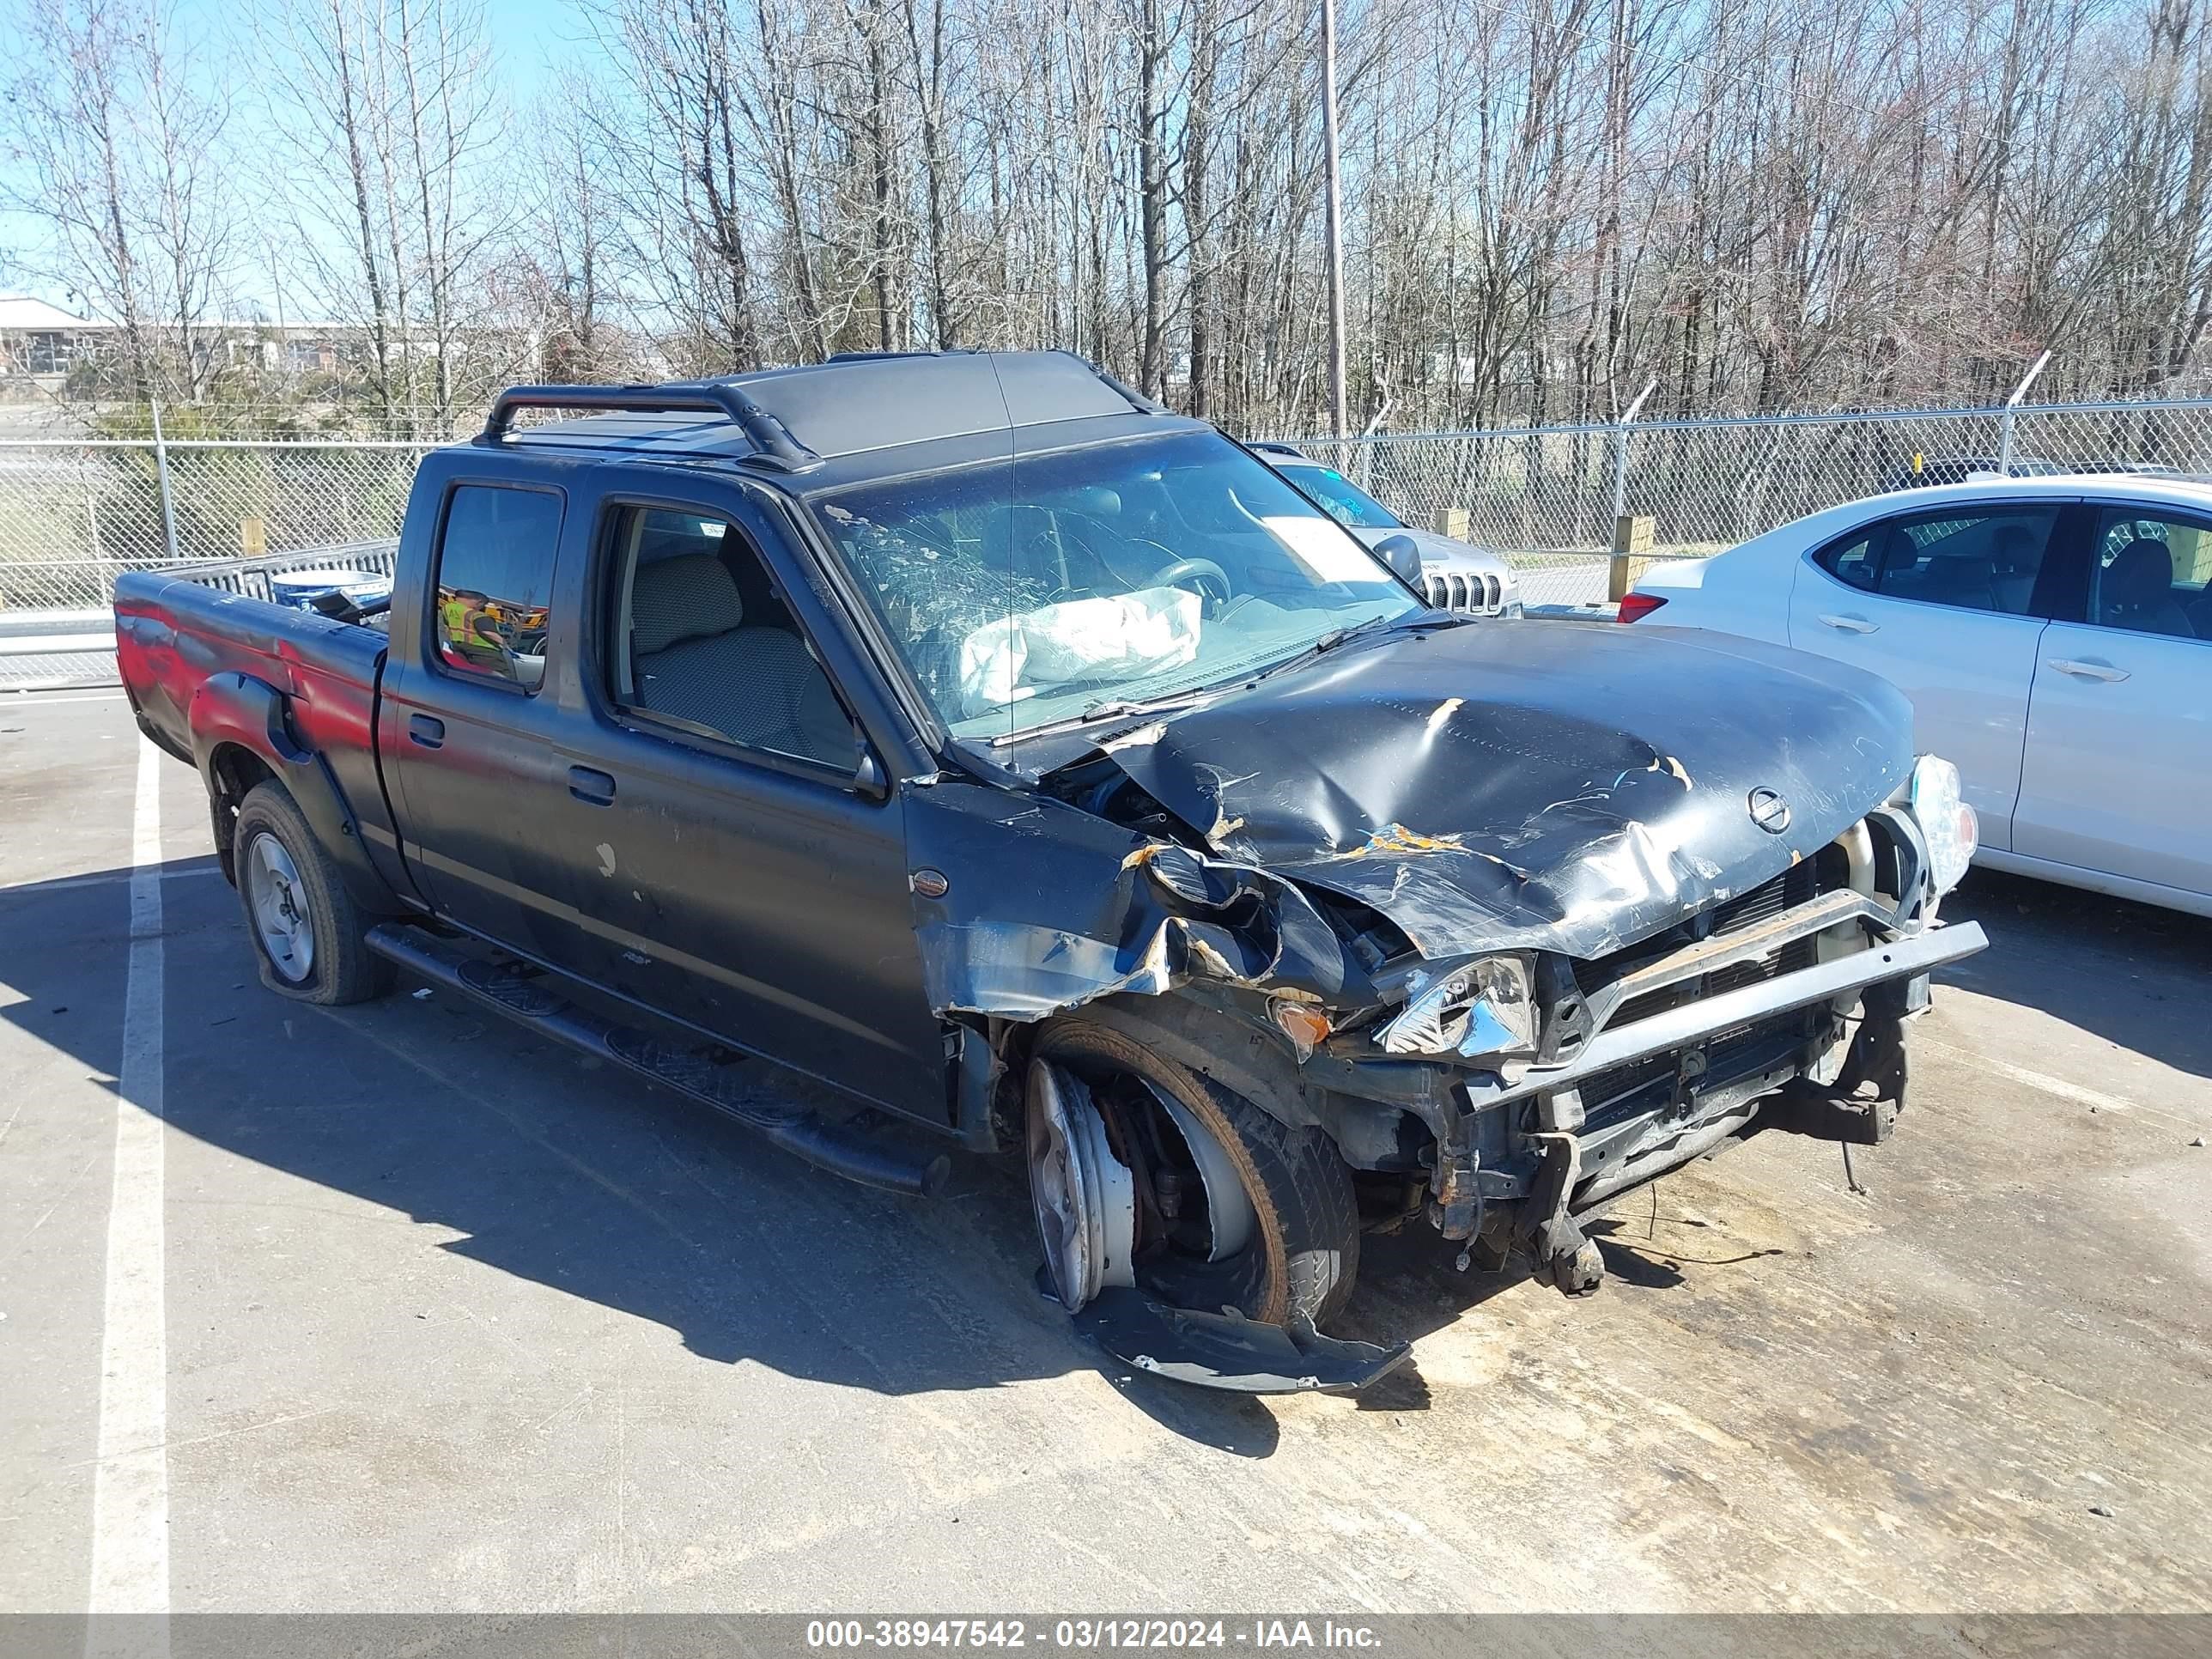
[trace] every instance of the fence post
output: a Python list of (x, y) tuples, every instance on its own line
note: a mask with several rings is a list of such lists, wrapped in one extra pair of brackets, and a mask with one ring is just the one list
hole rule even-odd
[(1607, 601), (1616, 603), (1626, 597), (1634, 576), (1633, 562), (1640, 558), (1648, 563), (1653, 539), (1653, 520), (1649, 516), (1622, 516), (1615, 519), (1608, 574)]
[(1656, 381), (1655, 377), (1650, 379), (1615, 423), (1613, 430), (1613, 469), (1611, 517), (1616, 525), (1626, 516), (1628, 428), (1636, 419), (1644, 404), (1656, 388)]
[(2000, 441), (1999, 471), (2002, 475), (2010, 477), (2014, 450), (2015, 410), (2049, 362), (2051, 353), (2047, 348), (2042, 352), (2006, 401), (2000, 419)]
[(149, 395), (157, 470), (157, 483), (163, 521), (165, 542), (168, 556), (173, 562), (180, 558), (174, 520), (171, 482), (158, 398)]

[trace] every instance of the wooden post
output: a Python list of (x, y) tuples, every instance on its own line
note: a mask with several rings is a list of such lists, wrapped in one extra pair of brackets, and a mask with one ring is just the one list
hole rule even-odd
[(1609, 602), (1618, 602), (1626, 595), (1633, 578), (1631, 561), (1649, 558), (1654, 535), (1654, 520), (1649, 515), (1624, 515), (1616, 519), (1609, 569), (1607, 596)]
[(256, 557), (263, 556), (266, 550), (265, 522), (261, 517), (255, 516), (242, 519), (240, 525), (240, 544), (245, 556)]
[(1463, 507), (1446, 507), (1438, 508), (1433, 515), (1431, 527), (1436, 533), (1449, 538), (1464, 542), (1470, 539), (1470, 516), (1468, 509)]

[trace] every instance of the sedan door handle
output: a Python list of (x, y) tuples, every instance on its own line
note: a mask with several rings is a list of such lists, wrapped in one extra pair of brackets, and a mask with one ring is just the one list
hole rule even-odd
[(2085, 659), (2051, 659), (2048, 665), (2060, 672), (2077, 678), (2108, 683), (2123, 681), (2130, 678), (2130, 672), (2114, 667), (2109, 664)]
[(1820, 614), (1817, 619), (1823, 624), (1842, 631), (1863, 635), (1878, 631), (1879, 626), (1858, 617), (1841, 614)]
[(445, 737), (445, 726), (443, 721), (436, 718), (421, 714), (413, 714), (409, 717), (408, 730), (410, 740), (422, 746), (433, 749), (441, 746)]
[(589, 768), (579, 765), (569, 767), (568, 785), (570, 795), (580, 800), (595, 805), (611, 805), (615, 799), (616, 781), (608, 774)]

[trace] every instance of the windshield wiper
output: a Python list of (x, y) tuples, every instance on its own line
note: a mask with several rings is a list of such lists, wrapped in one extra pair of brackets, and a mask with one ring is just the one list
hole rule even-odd
[(1195, 690), (1181, 690), (1149, 700), (1106, 699), (1090, 705), (1076, 714), (994, 737), (988, 740), (994, 750), (1036, 738), (1051, 736), (1105, 721), (1181, 709), (1196, 701), (1200, 693)]
[(1394, 631), (1400, 628), (1423, 627), (1425, 619), (1416, 615), (1378, 616), (1351, 626), (1328, 630), (1300, 652), (1261, 669), (1236, 676), (1223, 683), (1250, 686), (1333, 652), (1353, 640), (1376, 631)]

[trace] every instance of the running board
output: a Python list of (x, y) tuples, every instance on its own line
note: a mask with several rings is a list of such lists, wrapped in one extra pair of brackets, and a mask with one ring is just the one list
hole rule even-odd
[(902, 1147), (877, 1135), (824, 1120), (803, 1108), (761, 1100), (758, 1091), (734, 1073), (733, 1064), (606, 1019), (563, 998), (546, 982), (554, 975), (482, 961), (448, 949), (419, 928), (388, 922), (369, 929), (365, 941), (370, 950), (418, 978), (460, 994), (597, 1058), (608, 1060), (738, 1121), (779, 1147), (821, 1169), (866, 1186), (906, 1195), (933, 1196), (951, 1171), (948, 1157)]

